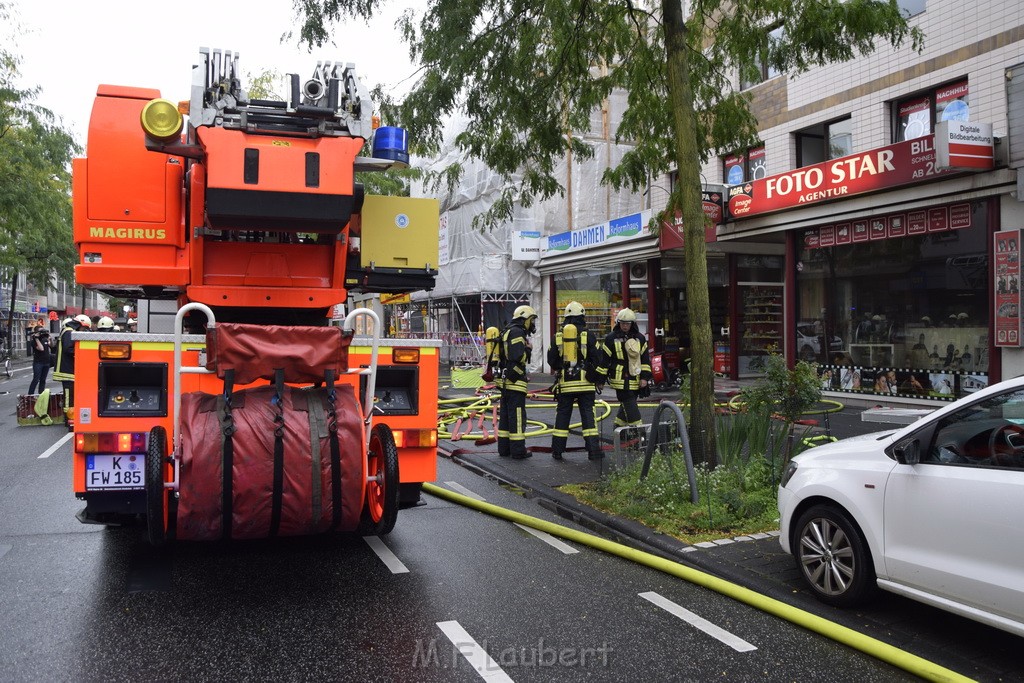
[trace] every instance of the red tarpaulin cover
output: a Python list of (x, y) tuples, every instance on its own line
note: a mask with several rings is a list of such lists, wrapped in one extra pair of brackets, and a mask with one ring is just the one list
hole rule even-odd
[[(284, 387), (283, 471), (279, 536), (308, 535), (330, 531), (333, 523), (332, 469), (326, 389)], [(222, 511), (224, 398), (218, 395), (196, 392), (183, 395), (181, 408), (182, 442), (179, 498), (177, 512), (177, 538), (184, 540), (214, 540), (223, 538)], [(270, 536), (273, 493), (276, 407), (270, 402), (276, 392), (272, 385), (238, 391), (232, 395), (233, 444), (231, 539), (265, 538)], [(339, 385), (336, 394), (337, 431), (340, 451), (341, 515), (336, 531), (353, 531), (359, 523), (365, 477), (365, 437), (359, 408), (352, 385)]]

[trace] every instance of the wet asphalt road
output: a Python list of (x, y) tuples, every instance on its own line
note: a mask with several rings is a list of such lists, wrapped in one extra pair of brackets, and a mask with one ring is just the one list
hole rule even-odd
[[(143, 680), (307, 680), (480, 681), (472, 659), (489, 680), (623, 680), (634, 677), (680, 681), (909, 680), (907, 673), (706, 589), (580, 545), (553, 546), (515, 525), (428, 495), (423, 506), (401, 512), (396, 530), (380, 542), (351, 537), (232, 544), (182, 544), (157, 552), (144, 543), (141, 528), (108, 529), (81, 525), (73, 518), (80, 505), (70, 493), (69, 442), (40, 458), (65, 436), (63, 427), (16, 427), (13, 393), (0, 398), (0, 681)], [(533, 502), (446, 460), (440, 460), (437, 483), (534, 516), (571, 525)], [(698, 615), (701, 628), (679, 617)], [(0, 380), (0, 393), (18, 380)]]

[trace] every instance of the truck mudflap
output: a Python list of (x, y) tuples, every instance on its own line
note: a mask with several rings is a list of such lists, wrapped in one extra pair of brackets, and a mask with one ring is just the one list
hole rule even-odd
[(363, 426), (358, 403), (351, 385), (337, 385), (332, 403), (329, 389), (284, 387), (280, 395), (273, 385), (235, 391), (228, 402), (224, 396), (198, 392), (182, 395), (180, 483), (174, 535), (179, 540), (250, 539), (353, 531), (359, 526), (366, 476)]

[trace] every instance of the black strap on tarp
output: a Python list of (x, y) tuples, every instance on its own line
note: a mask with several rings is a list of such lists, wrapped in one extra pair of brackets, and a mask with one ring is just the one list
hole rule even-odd
[(342, 480), (340, 446), (337, 431), (336, 398), (334, 371), (329, 369), (325, 373), (328, 405), (327, 409), (328, 427), (331, 457), (332, 505), (332, 522), (331, 531), (335, 530), (340, 525), (342, 514), (342, 492), (341, 488)]
[(283, 493), (284, 457), (283, 439), (284, 429), (284, 408), (283, 404), (284, 382), (284, 368), (276, 368), (275, 373), (275, 392), (272, 402), (277, 410), (274, 419), (275, 427), (274, 431), (275, 439), (274, 446), (272, 504), (269, 534), (272, 538), (277, 535), (280, 523)]
[(234, 379), (234, 369), (227, 369), (224, 375), (224, 412), (222, 421), (222, 539), (227, 540), (231, 539), (233, 507), (232, 506), (233, 494), (232, 482), (233, 466), (233, 436), (234, 430), (231, 401)]

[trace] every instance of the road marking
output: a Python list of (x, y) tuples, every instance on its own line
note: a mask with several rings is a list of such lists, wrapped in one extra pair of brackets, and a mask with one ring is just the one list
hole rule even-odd
[(563, 542), (557, 538), (547, 533), (519, 523), (513, 522), (516, 526), (566, 554), (574, 554), (579, 552), (579, 550)]
[(457, 621), (447, 621), (436, 624), (459, 651), (466, 660), (483, 679), (490, 682), (512, 683), (513, 679), (508, 676), (500, 667)]
[(752, 651), (758, 649), (749, 643), (675, 603), (655, 592), (638, 593), (638, 595), (715, 638), (739, 652)]
[(61, 446), (72, 438), (73, 434), (69, 432), (65, 435), (57, 442), (36, 459), (42, 459), (47, 458), (59, 449)]
[(363, 539), (393, 574), (405, 573), (409, 573), (409, 570), (386, 545), (378, 536), (364, 536)]
[(472, 491), (454, 481), (446, 481), (445, 484), (449, 487), (462, 494), (477, 500), (480, 501), (485, 501), (485, 499)]

